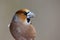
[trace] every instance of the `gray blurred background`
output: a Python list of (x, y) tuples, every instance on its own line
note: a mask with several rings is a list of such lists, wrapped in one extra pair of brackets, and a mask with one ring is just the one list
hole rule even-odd
[(36, 40), (60, 40), (60, 0), (0, 0), (0, 40), (14, 40), (14, 39), (11, 35), (9, 31), (8, 25), (11, 21), (12, 18), (16, 11), (22, 8), (27, 8), (31, 10), (31, 11), (35, 13), (36, 17), (33, 19), (32, 20), (34, 26), (35, 26), (37, 33)]

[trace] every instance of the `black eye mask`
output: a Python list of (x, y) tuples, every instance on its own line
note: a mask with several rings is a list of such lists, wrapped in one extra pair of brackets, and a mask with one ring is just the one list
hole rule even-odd
[[(27, 22), (29, 23), (30, 22), (30, 18), (27, 18)], [(27, 14), (30, 12), (27, 12), (23, 13), (27, 16)]]
[(30, 12), (27, 12), (23, 13), (27, 16), (27, 14)]
[(23, 14), (27, 16), (28, 13), (26, 12)]

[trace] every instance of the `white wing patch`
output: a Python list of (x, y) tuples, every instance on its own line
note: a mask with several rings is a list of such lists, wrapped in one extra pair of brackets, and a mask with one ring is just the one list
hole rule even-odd
[(8, 24), (8, 27), (10, 27), (10, 24)]

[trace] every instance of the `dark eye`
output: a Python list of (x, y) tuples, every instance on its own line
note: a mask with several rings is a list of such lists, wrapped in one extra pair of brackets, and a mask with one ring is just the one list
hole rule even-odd
[(29, 13), (28, 11), (27, 13)]
[(23, 13), (27, 16), (27, 12)]
[(27, 14), (30, 12), (27, 12), (23, 13), (27, 16)]

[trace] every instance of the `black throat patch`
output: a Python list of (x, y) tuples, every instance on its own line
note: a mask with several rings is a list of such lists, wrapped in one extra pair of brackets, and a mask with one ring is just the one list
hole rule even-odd
[(27, 22), (29, 23), (30, 22), (30, 18), (27, 18)]

